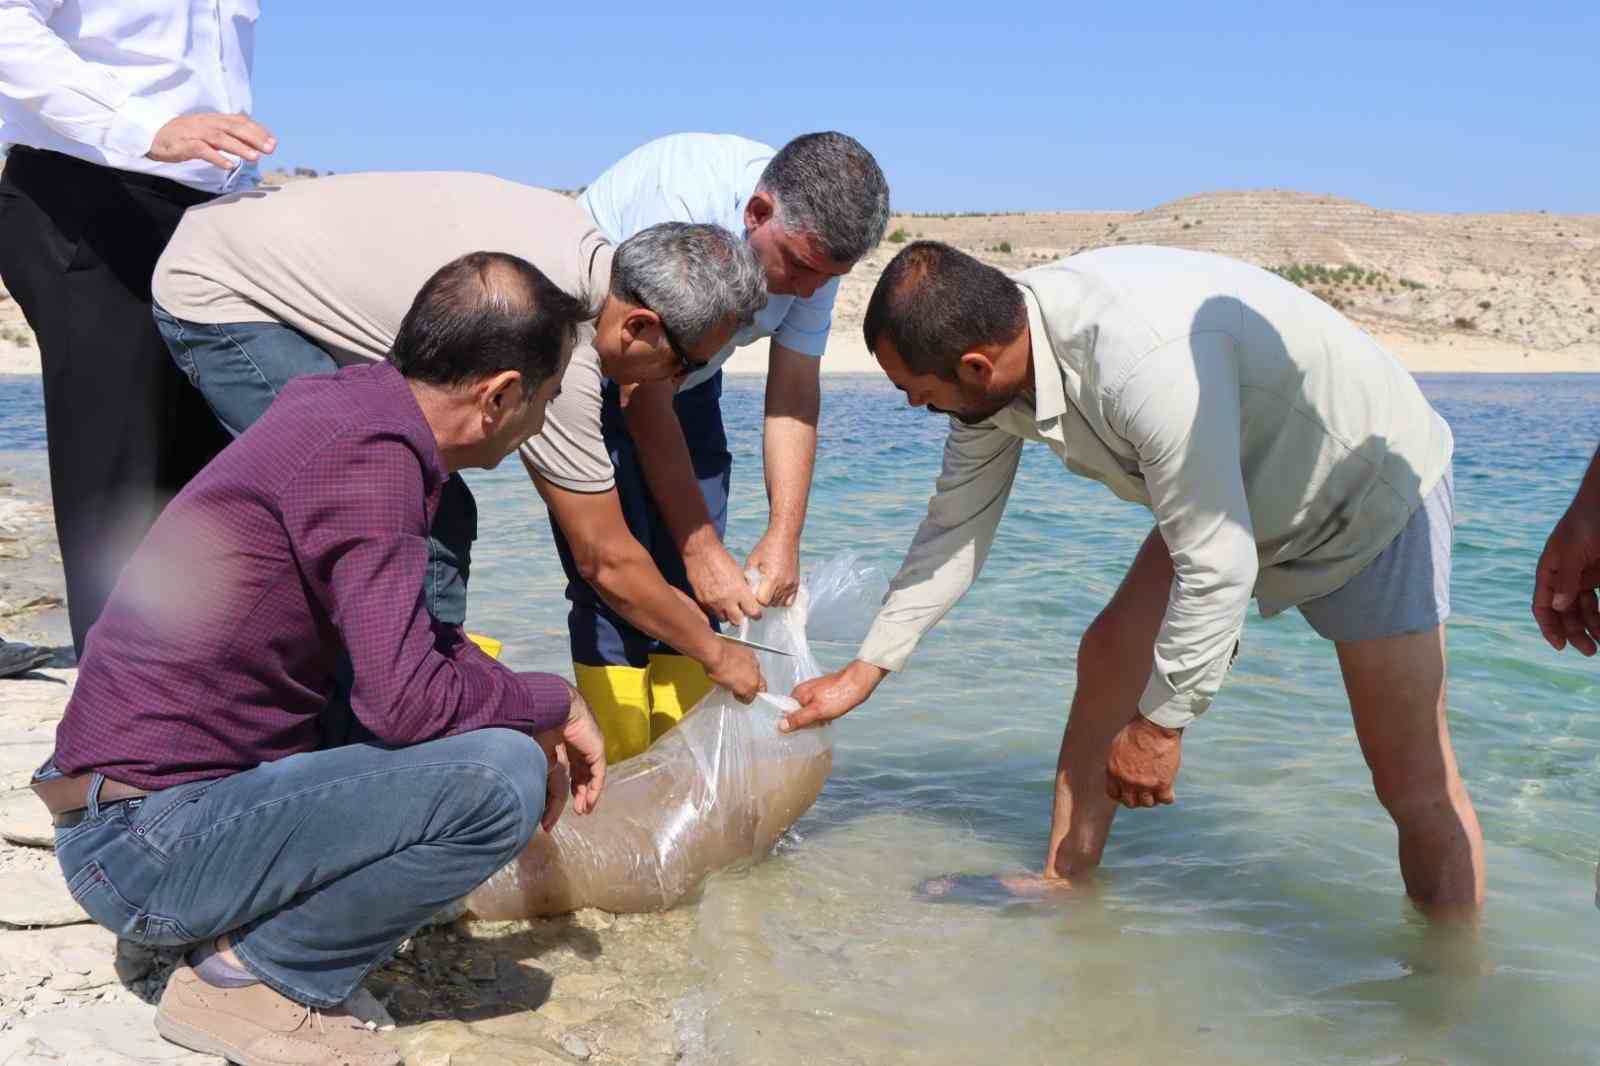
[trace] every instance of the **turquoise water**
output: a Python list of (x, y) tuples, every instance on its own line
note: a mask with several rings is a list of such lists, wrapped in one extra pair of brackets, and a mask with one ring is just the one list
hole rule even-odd
[[(723, 1063), (1147, 1063), (1171, 1056), (1188, 1063), (1586, 1063), (1600, 1061), (1600, 914), (1594, 909), (1595, 813), (1600, 796), (1600, 662), (1552, 652), (1539, 638), (1527, 610), (1535, 556), (1600, 434), (1600, 381), (1585, 377), (1425, 377), (1423, 387), (1455, 429), (1458, 524), (1450, 646), (1452, 731), (1488, 843), (1489, 902), (1477, 950), (1435, 940), (1402, 900), (1391, 825), (1371, 795), (1331, 651), (1296, 614), (1248, 622), (1243, 655), (1211, 712), (1188, 732), (1176, 807), (1120, 815), (1093, 891), (1062, 902), (998, 909), (917, 902), (916, 884), (938, 873), (1038, 867), (1046, 838), (1051, 779), (1081, 632), (1110, 594), (1150, 522), (1148, 514), (1069, 474), (1042, 448), (1030, 449), (982, 581), (874, 699), (835, 727), (836, 770), (820, 801), (770, 862), (715, 878), (697, 903), (697, 932), (681, 1019), (691, 1061)], [(809, 561), (852, 547), (891, 570), (915, 529), (937, 466), (943, 421), (910, 409), (878, 379), (830, 378), (826, 386), (822, 449), (804, 547)], [(472, 582), (471, 628), (504, 639), (508, 661), (520, 667), (566, 670), (563, 586), (542, 507), (517, 465), (469, 476), (483, 511)], [(761, 533), (766, 511), (759, 466), (760, 382), (730, 378), (724, 403), (737, 459), (729, 543), (746, 551)], [(0, 380), (0, 451), (39, 447), (37, 429), (22, 430), (37, 382)], [(839, 665), (851, 649), (830, 646), (818, 658)]]

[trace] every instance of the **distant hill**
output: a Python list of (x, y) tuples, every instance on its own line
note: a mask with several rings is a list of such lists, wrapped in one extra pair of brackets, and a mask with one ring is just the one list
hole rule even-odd
[[(1562, 215), (1544, 213), (1446, 214), (1387, 211), (1338, 197), (1281, 190), (1206, 192), (1137, 212), (897, 215), (890, 223), (890, 237), (842, 282), (836, 313), (835, 336), (858, 337), (867, 299), (884, 265), (906, 241), (922, 237), (946, 241), (1006, 270), (1016, 270), (1091, 248), (1120, 244), (1156, 244), (1218, 252), (1274, 269), (1324, 298), (1390, 344), (1438, 349), (1477, 351), (1476, 368), (1517, 369), (1526, 352), (1556, 356), (1563, 365), (1600, 370), (1600, 214)], [(15, 305), (0, 288), (0, 368), (26, 365), (33, 341)], [(298, 167), (265, 173), (263, 182), (276, 185), (318, 177), (318, 171)], [(1409, 365), (1437, 368), (1430, 359), (1406, 355)]]
[[(1285, 190), (1206, 192), (1138, 212), (1100, 212), (897, 216), (891, 223), (891, 237), (941, 239), (1010, 271), (1091, 248), (1120, 244), (1154, 244), (1216, 252), (1275, 269), (1313, 291), (1370, 329), (1431, 340), (1454, 334), (1549, 352), (1592, 347), (1600, 355), (1600, 215), (1559, 215), (1536, 212), (1464, 215), (1385, 211), (1343, 198)], [(900, 243), (887, 242), (847, 279), (840, 298), (857, 327), (876, 276)]]

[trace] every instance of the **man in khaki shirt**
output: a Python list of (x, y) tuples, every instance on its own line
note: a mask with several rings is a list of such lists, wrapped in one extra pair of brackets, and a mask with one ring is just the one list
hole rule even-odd
[(1154, 247), (1101, 249), (1008, 277), (947, 246), (919, 241), (896, 256), (877, 285), (866, 315), (866, 344), (910, 402), (952, 415), (937, 492), (856, 662), (795, 690), (802, 707), (784, 725), (791, 729), (838, 717), (867, 698), (888, 671), (903, 667), (920, 637), (959, 600), (980, 570), (1004, 509), (1025, 439), (1043, 442), (1069, 467), (1152, 509), (1157, 521), (1113, 599), (1089, 627), (1078, 652), (1078, 683), (1060, 755), (1051, 839), (1042, 882), (1010, 882), (1013, 891), (1036, 891), (1075, 878), (1098, 863), (1117, 803), (1136, 808), (1172, 803), (1184, 728), (1208, 707), (1236, 653), (1249, 599), (1267, 616), (1295, 606), (1335, 646), (1375, 791), (1399, 828), (1401, 868), (1408, 894), (1433, 910), (1474, 909), (1483, 901), (1482, 834), (1456, 766), (1445, 719), (1444, 619), (1448, 616), (1451, 525), (1450, 431), (1396, 361), (1328, 305), (1265, 271), (1221, 257)]
[[(717, 226), (668, 223), (647, 228), (614, 247), (575, 200), (562, 194), (473, 172), (407, 172), (340, 175), (227, 197), (187, 213), (157, 267), (153, 282), (156, 321), (174, 357), (228, 430), (238, 436), (261, 416), (290, 378), (334, 371), (339, 365), (384, 358), (419, 287), (439, 266), (467, 252), (492, 249), (517, 255), (582, 303), (591, 316), (539, 435), (522, 448), (523, 457), (554, 477), (584, 478), (610, 463), (602, 448), (594, 453), (602, 375), (629, 382), (679, 379), (707, 362), (766, 305), (761, 264), (741, 238)], [(596, 583), (640, 628), (683, 647), (714, 680), (748, 702), (763, 684), (754, 655), (719, 639), (697, 606), (670, 586), (629, 531), (615, 499), (590, 509), (566, 536), (582, 550), (602, 544), (607, 565)], [(476, 505), (464, 481), (454, 474), (445, 485), (430, 539), (425, 604), (436, 622), (464, 624), (471, 543), (476, 537)]]

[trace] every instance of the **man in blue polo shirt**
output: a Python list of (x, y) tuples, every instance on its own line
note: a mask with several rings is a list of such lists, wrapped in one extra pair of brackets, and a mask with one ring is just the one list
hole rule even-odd
[[(584, 486), (540, 480), (541, 492), (563, 495), (614, 493), (631, 534), (650, 551), (665, 579), (694, 599), (712, 620), (736, 624), (766, 605), (791, 603), (798, 586), (800, 541), (813, 471), (820, 397), (819, 362), (826, 345), (839, 278), (881, 241), (889, 218), (888, 184), (870, 152), (845, 134), (826, 132), (799, 136), (779, 150), (733, 135), (679, 134), (652, 141), (624, 157), (587, 188), (580, 200), (605, 235), (619, 242), (650, 225), (667, 221), (715, 223), (746, 237), (765, 270), (769, 297), (766, 308), (722, 350), (704, 364), (687, 360), (675, 379), (624, 386), (606, 382), (594, 424), (612, 468)], [(559, 527), (554, 532), (568, 575), (569, 622), (576, 677), (605, 732), (612, 759), (633, 755), (675, 722), (709, 688), (703, 667), (630, 625), (583, 579)], [(771, 517), (765, 534), (742, 563), (723, 544), (731, 465), (720, 407), (723, 365), (734, 350), (770, 336), (763, 451)], [(743, 578), (747, 567), (761, 571), (760, 583), (753, 592)]]

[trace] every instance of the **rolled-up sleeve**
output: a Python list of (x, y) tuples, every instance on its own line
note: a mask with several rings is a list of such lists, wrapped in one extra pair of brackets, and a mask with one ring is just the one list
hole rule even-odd
[(564, 723), (570, 698), (566, 683), (552, 674), (515, 674), (477, 649), (457, 627), (440, 626), (427, 613), (423, 597), (427, 557), (427, 522), (422, 461), (402, 434), (365, 429), (353, 431), (317, 451), (279, 496), (282, 518), (312, 596), (325, 608), (350, 657), (355, 675), (351, 701), (356, 718), (386, 744), (407, 745), (492, 726), (505, 726), (532, 734)]
[(1139, 702), (1139, 712), (1156, 725), (1182, 729), (1208, 708), (1231, 664), (1257, 575), (1257, 551), (1243, 482), (1240, 451), (1240, 393), (1235, 341), (1225, 333), (1198, 333), (1167, 344), (1144, 356), (1107, 405), (1113, 428), (1135, 447), (1161, 534), (1173, 559), (1175, 578), (1155, 646), (1152, 673)]
[(965, 426), (952, 418), (935, 495), (857, 658), (888, 670), (901, 670), (919, 641), (965, 594), (984, 564), (1013, 485), (1021, 452), (1022, 439), (989, 424)]
[(60, 6), (60, 0), (0, 0), (0, 99), (6, 107), (19, 109), (63, 137), (107, 152), (135, 158), (148, 153), (160, 128), (173, 117), (148, 101), (134, 97), (109, 69), (82, 59), (49, 27), (48, 20)]
[(824, 354), (831, 329), (832, 312), (839, 288), (839, 278), (833, 278), (814, 292), (810, 297), (795, 299), (773, 335), (775, 343), (805, 355), (819, 357)]

